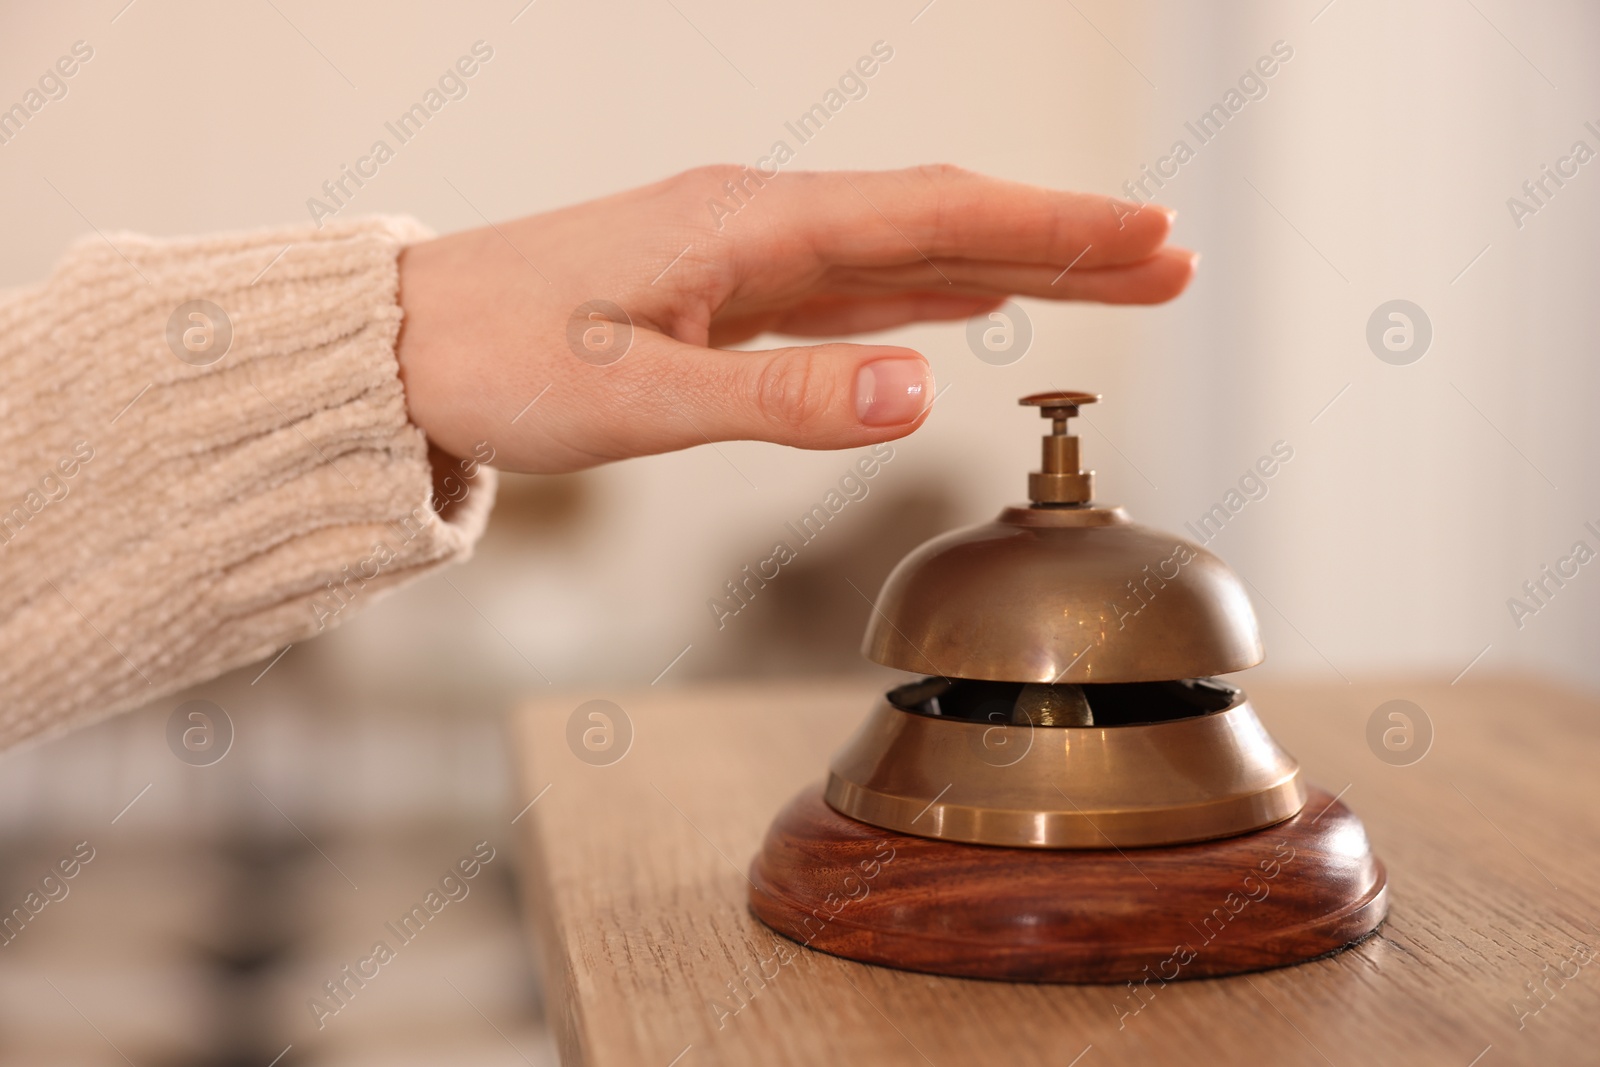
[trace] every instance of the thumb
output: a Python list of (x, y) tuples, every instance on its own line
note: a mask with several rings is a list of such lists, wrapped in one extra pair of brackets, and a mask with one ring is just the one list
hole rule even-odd
[(645, 379), (633, 384), (643, 392), (656, 391), (666, 403), (661, 417), (669, 422), (676, 417), (693, 425), (689, 435), (670, 447), (683, 447), (711, 440), (761, 440), (809, 449), (843, 449), (900, 438), (922, 424), (935, 394), (931, 366), (918, 352), (903, 347), (838, 343), (748, 351), (732, 351), (697, 347), (655, 335), (633, 363), (631, 372)]

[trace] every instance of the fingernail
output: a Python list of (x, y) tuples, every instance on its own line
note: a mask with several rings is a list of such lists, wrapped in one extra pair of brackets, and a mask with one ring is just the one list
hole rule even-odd
[(856, 412), (859, 420), (867, 426), (889, 426), (906, 424), (915, 420), (925, 410), (931, 391), (931, 373), (926, 361), (912, 358), (889, 358), (874, 361), (862, 366), (858, 372), (855, 387)]

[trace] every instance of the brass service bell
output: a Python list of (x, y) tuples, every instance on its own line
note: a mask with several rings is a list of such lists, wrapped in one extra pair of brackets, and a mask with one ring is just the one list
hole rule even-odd
[[(1081, 469), (1079, 441), (1067, 425), (1097, 394), (1054, 391), (1022, 398), (1052, 422), (1025, 506), (1006, 507), (993, 522), (941, 535), (916, 549), (891, 572), (873, 608), (862, 648), (867, 659), (923, 677), (889, 691), (832, 763), (824, 787), (802, 794), (779, 816), (751, 870), (751, 908), (766, 924), (814, 948), (855, 959), (935, 973), (1042, 981), (1117, 981), (1173, 957), (1173, 944), (1193, 943), (1185, 977), (1258, 969), (1325, 955), (1373, 932), (1386, 913), (1385, 876), (1352, 812), (1303, 781), (1297, 762), (1270, 737), (1241, 689), (1215, 677), (1257, 665), (1264, 655), (1257, 621), (1240, 579), (1207, 548), (1131, 521), (1124, 509), (1094, 502), (1094, 473)], [(869, 894), (837, 913), (827, 905), (831, 876), (853, 877), (843, 862), (866, 849), (902, 857), (873, 875)], [(1259, 902), (1219, 919), (1212, 905), (1243, 877), (1267, 887)]]

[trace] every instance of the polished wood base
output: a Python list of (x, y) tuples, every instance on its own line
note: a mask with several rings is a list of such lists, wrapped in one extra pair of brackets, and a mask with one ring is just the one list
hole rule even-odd
[(1355, 814), (1323, 790), (1312, 788), (1303, 811), (1281, 824), (1240, 836), (1194, 844), (1121, 850), (1048, 850), (979, 846), (904, 835), (857, 822), (829, 808), (818, 785), (800, 794), (779, 814), (750, 870), (752, 912), (769, 927), (807, 946), (852, 960), (935, 974), (1016, 981), (1090, 983), (1169, 981), (1266, 969), (1308, 960), (1337, 951), (1372, 934), (1387, 915), (1386, 877)]

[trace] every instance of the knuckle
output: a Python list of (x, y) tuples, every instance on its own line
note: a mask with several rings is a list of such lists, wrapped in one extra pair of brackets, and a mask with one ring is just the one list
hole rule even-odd
[(766, 421), (788, 429), (799, 429), (810, 425), (822, 418), (835, 406), (837, 387), (831, 376), (804, 350), (788, 350), (773, 354), (756, 375), (754, 402), (758, 412)]
[(919, 167), (918, 171), (926, 186), (922, 200), (926, 215), (927, 229), (921, 235), (921, 240), (932, 240), (938, 243), (955, 217), (954, 212), (962, 199), (957, 188), (973, 173), (954, 164), (946, 163), (932, 163)]
[(968, 170), (955, 164), (944, 162), (919, 165), (916, 169), (917, 173), (926, 180), (937, 183), (954, 181), (964, 178), (970, 174)]
[(719, 189), (723, 182), (731, 180), (739, 173), (740, 167), (733, 164), (705, 164), (678, 173), (670, 181), (678, 190), (698, 193), (708, 189)]

